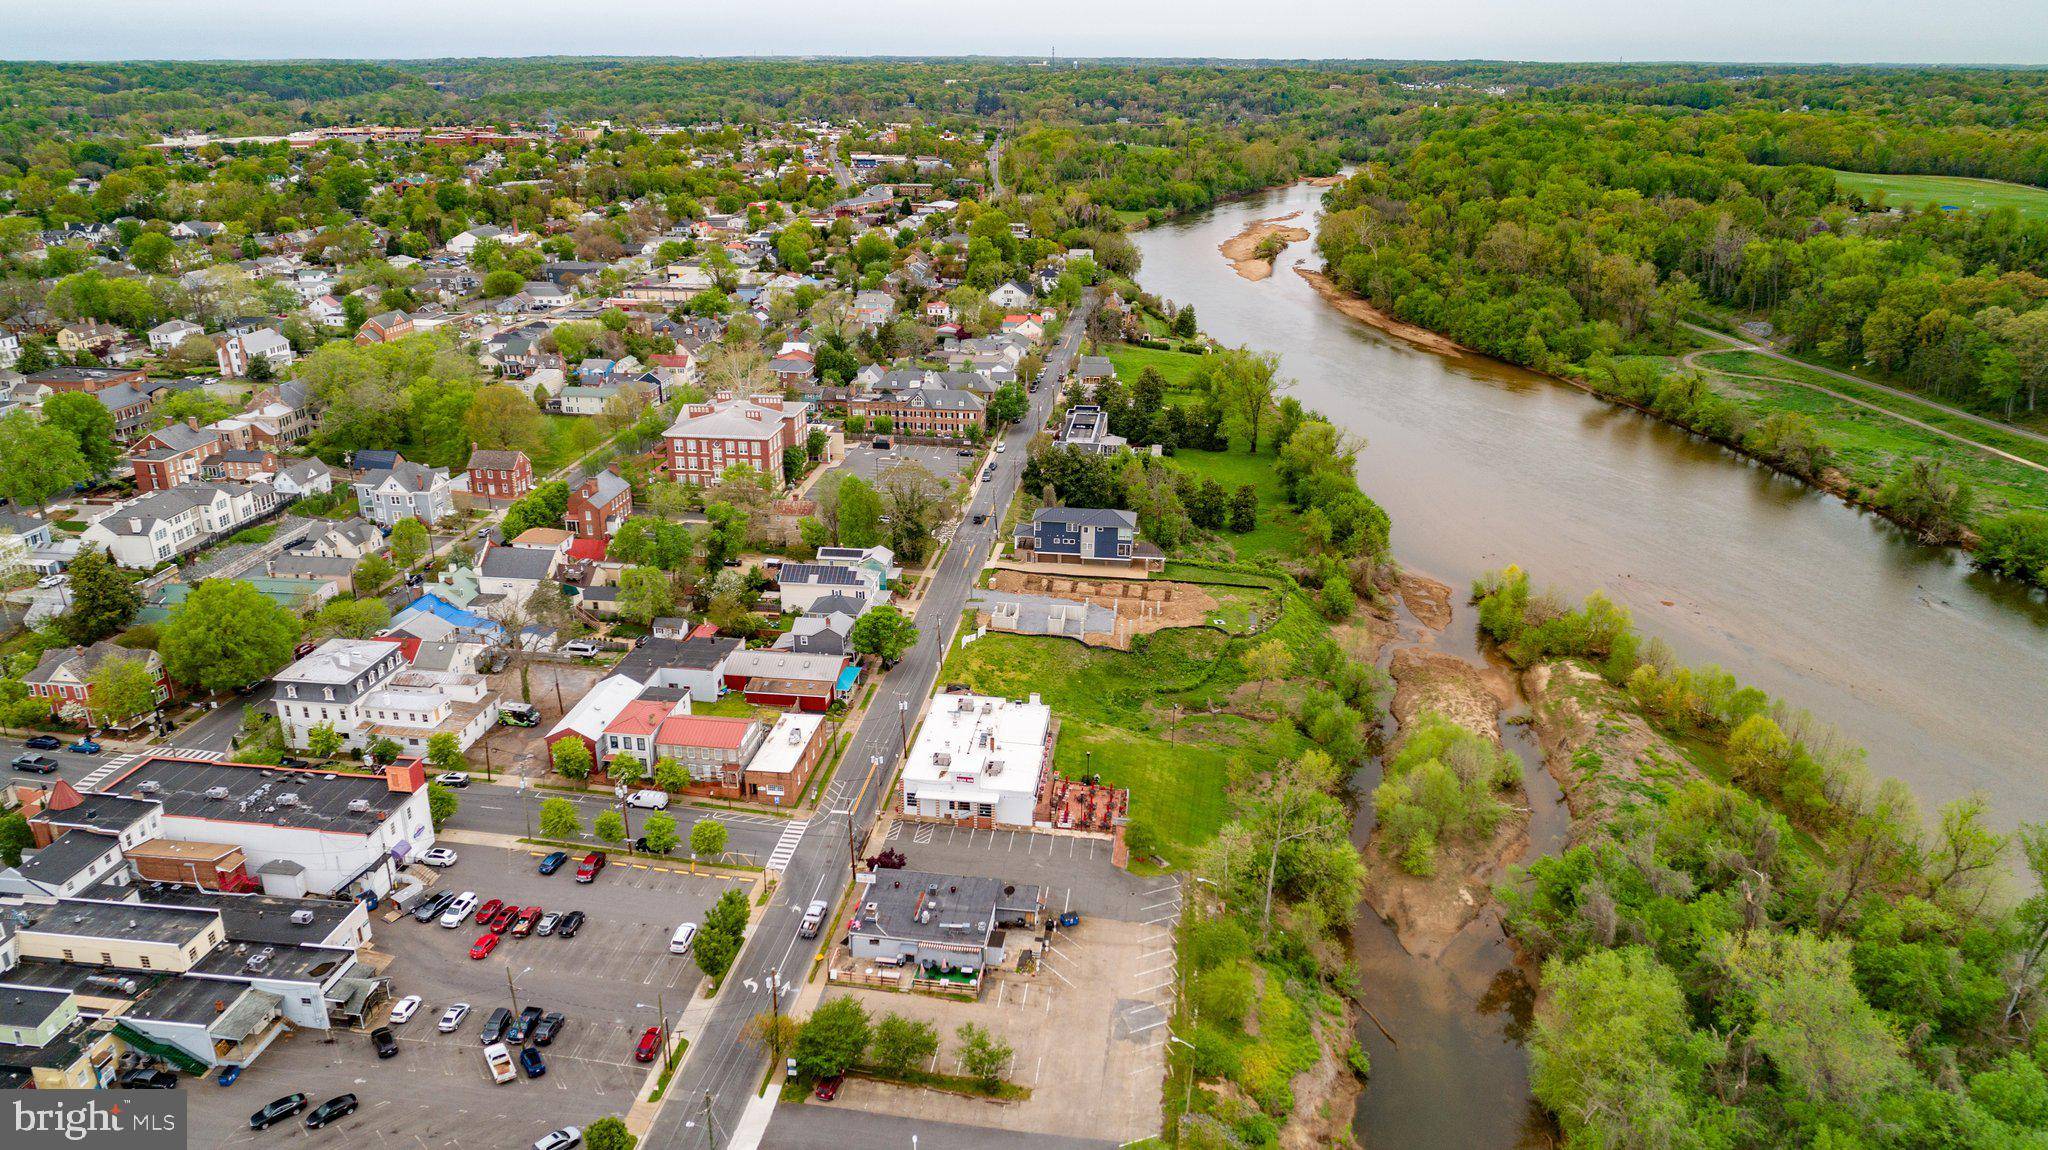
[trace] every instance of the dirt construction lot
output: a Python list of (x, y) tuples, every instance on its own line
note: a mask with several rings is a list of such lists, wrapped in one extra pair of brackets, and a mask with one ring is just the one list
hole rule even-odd
[(998, 568), (991, 573), (990, 586), (992, 590), (1090, 602), (1116, 611), (1116, 627), (1109, 646), (1127, 650), (1132, 636), (1166, 629), (1206, 625), (1220, 605), (1204, 588), (1193, 584), (1148, 580), (1093, 579)]
[[(574, 884), (571, 869), (541, 877), (530, 852), (465, 845), (435, 889), (454, 889), (554, 910), (582, 909), (589, 919), (575, 937), (504, 938), (488, 959), (471, 961), (467, 949), (481, 932), (472, 922), (453, 930), (403, 917), (393, 923), (375, 919), (375, 947), (388, 955), (393, 997), (419, 994), (425, 1001), (413, 1020), (394, 1029), (401, 1052), (389, 1061), (377, 1060), (366, 1032), (334, 1030), (331, 1044), (312, 1031), (280, 1039), (229, 1089), (206, 1082), (191, 1089), (192, 1146), (212, 1147), (284, 1142), (359, 1147), (426, 1148), (527, 1145), (551, 1129), (628, 1111), (650, 1068), (633, 1060), (634, 1043), (665, 1007), (672, 1027), (701, 976), (691, 959), (667, 955), (665, 942), (676, 923), (701, 917), (726, 884), (719, 879), (613, 864), (591, 885)], [(479, 1031), (493, 1008), (511, 1005), (508, 974), (520, 1005), (564, 1012), (569, 1021), (543, 1053), (547, 1074), (494, 1086), (480, 1056)], [(299, 1090), (315, 1104), (346, 1091), (358, 1094), (362, 1109), (327, 1130), (310, 1133), (295, 1121), (258, 1134), (247, 1129), (248, 1115), (266, 1102)], [(454, 1034), (437, 1032), (442, 1009), (457, 1001), (470, 1003), (472, 1011)]]

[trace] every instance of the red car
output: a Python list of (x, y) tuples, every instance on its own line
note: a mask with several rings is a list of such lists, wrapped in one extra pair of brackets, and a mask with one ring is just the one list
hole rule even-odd
[(574, 880), (579, 883), (591, 883), (607, 864), (607, 856), (602, 852), (590, 852), (579, 865)]
[(516, 917), (510, 929), (511, 934), (518, 937), (528, 937), (532, 932), (536, 923), (542, 912), (542, 908), (536, 905), (521, 910)]
[(814, 1094), (819, 1100), (830, 1101), (834, 1099), (843, 1081), (843, 1075), (833, 1075), (820, 1080), (815, 1087)]
[(488, 926), (492, 919), (504, 908), (505, 904), (502, 900), (494, 898), (482, 904), (476, 911), (475, 920), (478, 924)]
[(652, 1062), (660, 1052), (662, 1044), (662, 1029), (658, 1026), (647, 1028), (636, 1046), (635, 1057), (638, 1062)]
[(502, 934), (507, 931), (520, 912), (520, 908), (514, 905), (506, 905), (500, 909), (488, 924), (488, 929), (497, 934)]
[(500, 935), (496, 933), (486, 933), (478, 938), (469, 951), (470, 958), (474, 960), (480, 960), (485, 958), (492, 952), (499, 941)]

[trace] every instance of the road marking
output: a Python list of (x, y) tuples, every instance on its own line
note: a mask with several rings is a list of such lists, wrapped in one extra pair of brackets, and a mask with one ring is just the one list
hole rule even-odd
[(110, 760), (80, 779), (75, 788), (81, 791), (91, 791), (105, 779), (115, 774), (142, 756), (140, 753), (130, 753)]
[(767, 869), (781, 871), (785, 869), (795, 854), (798, 846), (809, 824), (809, 820), (793, 820), (784, 829), (767, 863)]

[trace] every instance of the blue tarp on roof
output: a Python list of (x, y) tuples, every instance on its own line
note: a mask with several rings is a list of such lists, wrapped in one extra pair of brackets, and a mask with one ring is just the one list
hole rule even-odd
[(486, 634), (499, 634), (502, 629), (498, 623), (484, 616), (458, 608), (431, 594), (425, 594), (408, 604), (405, 610), (418, 609), (443, 620), (456, 627)]
[(856, 664), (849, 664), (843, 671), (835, 686), (835, 691), (842, 693), (850, 691), (858, 681), (861, 673), (861, 667)]

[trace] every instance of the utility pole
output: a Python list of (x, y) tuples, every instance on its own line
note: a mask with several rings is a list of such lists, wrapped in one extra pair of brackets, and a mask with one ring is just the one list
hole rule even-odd
[(664, 991), (657, 990), (657, 1007), (660, 1025), (660, 1034), (663, 1050), (665, 1071), (672, 1075), (674, 1070), (673, 1057), (673, 1045), (666, 1020)]
[(510, 996), (512, 1014), (516, 1020), (519, 1013), (515, 980), (508, 966), (506, 973), (508, 992)]
[(909, 704), (907, 699), (898, 701), (899, 716), (901, 732), (902, 748), (901, 754), (907, 756), (908, 748), (907, 719)]
[(712, 1115), (712, 1093), (707, 1090), (704, 1096), (701, 1113), (704, 1122), (709, 1150), (717, 1150), (717, 1137)]

